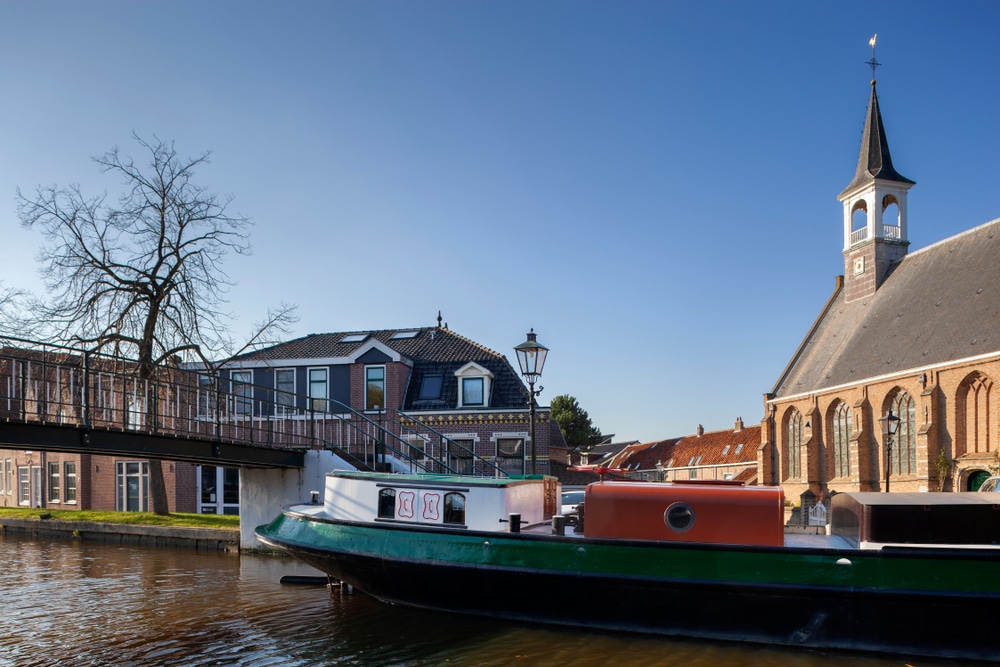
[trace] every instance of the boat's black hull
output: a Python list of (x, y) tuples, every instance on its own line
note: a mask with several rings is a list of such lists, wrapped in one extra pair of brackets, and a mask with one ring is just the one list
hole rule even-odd
[(995, 640), (1000, 614), (997, 597), (989, 595), (856, 590), (848, 587), (741, 584), (649, 577), (622, 577), (385, 558), (364, 554), (344, 552), (271, 542), (296, 557), (373, 596), (392, 603), (439, 610), (582, 627), (815, 648), (825, 648), (1000, 661), (1000, 643)]

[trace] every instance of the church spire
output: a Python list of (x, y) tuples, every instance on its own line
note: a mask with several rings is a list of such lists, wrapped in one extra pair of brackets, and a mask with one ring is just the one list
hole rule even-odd
[(893, 166), (876, 92), (876, 82), (873, 78), (871, 82), (871, 94), (861, 144), (855, 177), (841, 194), (841, 196), (874, 179), (878, 179), (913, 185), (915, 182), (899, 174)]
[(878, 65), (874, 52), (876, 37), (869, 41), (873, 51), (870, 63), (872, 69), (871, 92), (855, 176), (851, 182), (838, 197), (844, 207), (845, 300), (849, 302), (872, 296), (889, 276), (894, 265), (906, 255), (909, 242), (907, 238), (907, 192), (915, 182), (902, 176), (893, 166), (879, 104), (874, 73)]

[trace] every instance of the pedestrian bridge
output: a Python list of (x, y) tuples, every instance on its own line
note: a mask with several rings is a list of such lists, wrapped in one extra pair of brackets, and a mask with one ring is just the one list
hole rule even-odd
[(410, 416), (390, 409), (373, 416), (328, 399), (326, 412), (288, 407), (314, 404), (305, 397), (277, 393), (274, 389), (233, 382), (214, 370), (198, 369), (179, 363), (156, 366), (144, 365), (134, 360), (79, 349), (14, 338), (0, 337), (0, 448), (83, 453), (190, 462), (209, 465), (270, 468), (302, 468), (306, 451), (326, 449), (357, 469), (476, 474), (490, 476), (505, 474), (492, 463)]

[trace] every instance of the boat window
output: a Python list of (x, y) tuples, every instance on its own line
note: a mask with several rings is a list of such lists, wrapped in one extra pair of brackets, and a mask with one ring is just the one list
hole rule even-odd
[(668, 528), (678, 533), (682, 533), (687, 531), (693, 526), (696, 517), (693, 508), (685, 502), (677, 502), (670, 505), (664, 513), (664, 520)]
[(387, 488), (379, 490), (378, 507), (378, 517), (386, 519), (395, 519), (396, 489)]
[(454, 524), (465, 525), (465, 495), (457, 492), (446, 493), (444, 499), (444, 513), (443, 522), (446, 524)]

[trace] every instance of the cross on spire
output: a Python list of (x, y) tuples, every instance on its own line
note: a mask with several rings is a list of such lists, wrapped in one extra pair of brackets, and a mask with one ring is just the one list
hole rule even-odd
[(875, 85), (875, 71), (878, 66), (880, 66), (875, 57), (875, 51), (877, 36), (876, 32), (869, 41), (869, 43), (872, 49), (872, 56), (871, 60), (866, 63), (871, 66), (872, 72), (872, 84)]

